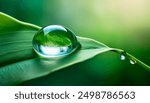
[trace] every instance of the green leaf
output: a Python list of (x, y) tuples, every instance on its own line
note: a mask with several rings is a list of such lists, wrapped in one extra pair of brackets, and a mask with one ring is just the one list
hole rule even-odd
[(79, 50), (74, 53), (73, 54), (63, 58), (56, 58), (58, 59), (53, 58), (49, 60), (46, 60), (42, 58), (39, 58), (34, 52), (32, 48), (32, 39), (34, 35), (40, 28), (40, 27), (27, 23), (22, 22), (11, 17), (3, 13), (0, 13), (0, 57), (1, 55), (0, 64), (0, 85), (15, 85), (24, 81), (28, 80), (48, 74), (57, 70), (61, 69), (79, 62), (81, 62), (91, 58), (100, 53), (110, 50), (110, 48), (103, 44), (91, 39), (81, 37), (77, 37), (82, 46)]
[[(3, 13), (0, 13), (0, 64), (0, 85), (16, 85), (19, 83), (32, 79), (43, 76), (72, 65), (89, 59), (101, 53), (109, 51), (114, 51), (120, 54), (121, 52), (122, 54), (123, 50), (111, 48), (102, 43), (96, 41), (92, 39), (77, 36), (78, 40), (81, 44), (81, 48), (79, 49), (75, 52), (68, 56), (61, 58), (57, 58), (45, 59), (38, 57), (32, 48), (32, 39), (34, 35), (41, 27), (32, 24), (26, 23), (23, 22), (15, 19)], [(149, 66), (148, 66), (134, 57), (127, 53), (128, 58), (132, 59), (137, 61), (137, 63), (143, 66), (149, 70), (150, 70)]]
[(34, 31), (39, 29), (41, 27), (39, 27), (35, 25), (23, 22), (16, 19), (8, 15), (1, 12), (0, 13), (0, 33), (9, 32), (18, 31), (25, 30), (23, 31), (28, 30), (34, 30)]

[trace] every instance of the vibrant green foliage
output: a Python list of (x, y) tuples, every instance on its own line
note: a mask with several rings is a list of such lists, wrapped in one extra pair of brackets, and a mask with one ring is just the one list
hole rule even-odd
[[(101, 53), (108, 51), (114, 51), (119, 53), (119, 54), (123, 52), (123, 50), (110, 48), (102, 43), (96, 41), (88, 38), (78, 37), (77, 37), (79, 42), (81, 43), (81, 48), (68, 56), (61, 58), (55, 58), (47, 59), (39, 58), (33, 50), (32, 47), (32, 39), (34, 35), (41, 27), (31, 24), (22, 22), (11, 17), (3, 13), (0, 13), (0, 85), (15, 85), (24, 81), (43, 76), (53, 72), (59, 70), (77, 63), (82, 62), (95, 56)], [(137, 63), (146, 68), (150, 71), (150, 67), (140, 61), (134, 57), (127, 53), (127, 56), (129, 59), (136, 60)]]

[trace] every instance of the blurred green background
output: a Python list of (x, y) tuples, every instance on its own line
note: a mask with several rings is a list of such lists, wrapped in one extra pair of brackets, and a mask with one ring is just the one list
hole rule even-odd
[[(44, 26), (53, 24), (57, 24), (65, 26), (69, 28), (77, 34), (77, 35), (92, 38), (99, 41), (104, 43), (111, 47), (121, 48), (132, 54), (139, 59), (149, 65), (150, 65), (150, 19), (150, 1), (148, 0), (0, 0), (0, 11), (8, 14), (20, 20), (38, 25), (43, 27)], [(84, 62), (80, 63), (59, 71), (46, 76), (28, 81), (19, 85), (81, 85), (150, 85), (150, 72), (149, 72), (137, 65), (131, 65), (128, 60), (121, 61), (119, 55), (112, 52), (108, 52), (99, 55), (94, 58)]]

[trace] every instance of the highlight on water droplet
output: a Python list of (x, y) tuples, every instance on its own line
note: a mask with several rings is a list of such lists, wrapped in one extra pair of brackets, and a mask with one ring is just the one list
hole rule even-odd
[(136, 64), (136, 61), (134, 60), (129, 59), (131, 60), (128, 61), (132, 64)]
[(73, 52), (79, 47), (80, 47), (80, 44), (77, 39), (75, 35), (72, 31), (65, 27), (58, 25), (49, 25), (51, 26), (47, 26), (41, 29), (37, 32), (33, 38), (32, 44), (33, 42), (33, 48), (37, 54), (43, 57), (47, 58), (54, 57), (58, 57), (67, 55)]

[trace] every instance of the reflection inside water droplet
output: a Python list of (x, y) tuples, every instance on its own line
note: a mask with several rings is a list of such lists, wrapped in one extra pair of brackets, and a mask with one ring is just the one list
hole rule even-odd
[(39, 55), (46, 58), (53, 57), (55, 57), (64, 56), (69, 54), (76, 50), (80, 45), (80, 43), (78, 42), (76, 37), (73, 32), (72, 33), (69, 29), (59, 25), (52, 25), (45, 27), (38, 31), (35, 35), (33, 39), (33, 48), (36, 52)]
[(131, 60), (129, 60), (131, 64), (135, 64), (136, 62), (137, 61)]

